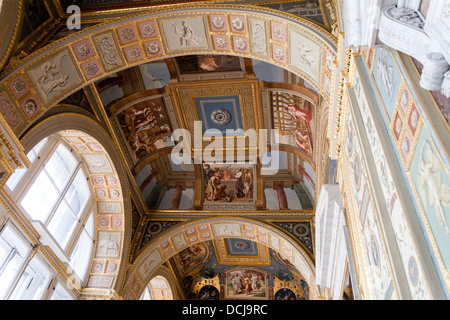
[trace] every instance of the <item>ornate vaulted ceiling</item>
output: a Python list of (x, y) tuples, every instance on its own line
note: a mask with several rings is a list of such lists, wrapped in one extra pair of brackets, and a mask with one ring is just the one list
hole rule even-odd
[[(38, 114), (44, 119), (60, 112), (74, 112), (99, 121), (113, 140), (128, 172), (128, 182), (133, 211), (130, 257), (132, 261), (169, 231), (189, 220), (213, 216), (248, 217), (263, 220), (276, 230), (285, 234), (304, 251), (309, 260), (314, 261), (314, 203), (316, 192), (317, 167), (324, 157), (317, 152), (321, 146), (319, 129), (321, 110), (327, 99), (327, 86), (332, 76), (333, 55), (325, 44), (317, 44), (281, 23), (271, 21), (271, 30), (263, 30), (262, 36), (269, 41), (261, 49), (255, 40), (250, 51), (247, 33), (258, 34), (258, 29), (269, 24), (258, 16), (247, 25), (244, 15), (226, 17), (231, 29), (220, 25), (225, 14), (208, 15), (187, 18), (189, 24), (198, 26), (197, 22), (207, 16), (212, 29), (211, 40), (215, 41), (215, 50), (209, 54), (180, 50), (180, 37), (157, 39), (149, 35), (145, 45), (150, 62), (138, 58), (140, 45), (132, 39), (138, 25), (141, 34), (165, 28), (176, 30), (183, 25), (166, 16), (157, 27), (156, 22), (116, 28), (114, 35), (108, 31), (94, 34), (92, 39), (86, 38), (53, 53), (52, 64), (36, 68), (18, 78), (30, 92), (28, 78), (46, 79), (45, 66), (52, 68), (59, 64), (63, 72), (73, 74), (89, 83), (61, 100), (53, 92), (55, 82), (32, 93), (37, 109), (27, 120), (34, 121)], [(239, 237), (198, 239), (187, 243), (188, 247), (165, 262), (183, 285), (192, 278), (193, 283), (213, 284), (220, 281), (220, 272), (237, 266), (245, 270), (250, 266), (260, 266), (261, 270), (254, 270), (255, 275), (275, 282), (275, 288), (284, 280), (276, 273), (284, 271), (295, 279), (291, 288), (298, 298), (307, 298), (302, 271), (292, 265), (292, 259), (284, 260), (272, 245), (253, 242), (257, 234), (242, 233)], [(29, 55), (52, 46), (58, 48), (77, 35), (77, 30), (68, 30), (65, 24), (66, 9), (69, 4), (79, 5), (83, 13), (82, 32), (102, 23), (121, 24), (114, 19), (126, 15), (141, 14), (147, 10), (180, 3), (196, 5), (193, 1), (66, 1), (27, 0), (24, 5), (26, 16), (10, 63), (1, 67), (4, 76), (26, 61)], [(196, 121), (202, 121), (200, 145), (193, 142), (192, 152), (208, 150), (213, 140), (207, 134), (211, 128), (223, 133), (227, 130), (279, 129), (279, 152), (270, 149), (270, 142), (256, 148), (268, 147), (280, 161), (275, 174), (260, 163), (217, 164), (205, 162), (179, 165), (172, 160), (171, 153), (176, 143), (172, 138), (176, 129), (186, 129), (194, 136)], [(226, 1), (236, 5), (249, 4), (276, 12), (281, 11), (293, 17), (300, 17), (331, 38), (335, 37), (336, 23), (333, 1), (314, 1)], [(108, 51), (123, 60), (120, 68), (109, 65), (103, 40), (107, 38), (125, 50), (123, 55)], [(248, 145), (228, 147), (227, 142), (236, 140), (234, 136), (220, 141), (222, 146), (214, 151), (222, 153), (230, 149), (236, 158), (242, 150), (247, 160), (252, 147)], [(314, 50), (299, 46), (294, 49), (305, 55), (303, 61), (286, 59), (288, 41), (311, 44)], [(214, 178), (219, 176), (222, 192), (211, 191)], [(187, 297), (194, 293), (198, 295), (199, 288), (192, 284), (185, 292)], [(73, 58), (79, 61), (81, 71), (67, 62)], [(48, 110), (36, 95), (55, 106)], [(74, 88), (79, 84), (71, 76), (67, 79)], [(209, 269), (213, 269), (213, 277), (201, 276)], [(160, 46), (164, 46), (167, 55), (159, 54)], [(228, 41), (231, 33), (234, 40), (233, 49)], [(292, 71), (301, 70), (305, 77), (300, 77)], [(25, 134), (24, 126), (18, 124), (17, 129)], [(193, 258), (193, 250), (199, 250), (199, 257)]]

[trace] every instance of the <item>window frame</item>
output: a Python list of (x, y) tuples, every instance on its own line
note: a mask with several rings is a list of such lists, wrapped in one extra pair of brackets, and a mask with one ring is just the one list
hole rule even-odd
[[(19, 280), (31, 259), (30, 258), (33, 254), (33, 245), (26, 236), (21, 233), (14, 223), (8, 221), (0, 227), (0, 237), (9, 227), (11, 233), (22, 241), (24, 244), (29, 246), (29, 247), (21, 258), (22, 259), (18, 265), (17, 270), (6, 287), (5, 291), (1, 296), (0, 294), (0, 299), (8, 299), (11, 295)], [(15, 256), (11, 257), (11, 250), (5, 261), (1, 261), (1, 266), (0, 274), (3, 273), (3, 270)]]
[[(5, 184), (3, 189), (14, 202), (20, 211), (25, 217), (34, 226), (41, 236), (41, 241), (44, 245), (48, 245), (60, 260), (71, 269), (70, 262), (71, 257), (92, 213), (93, 216), (93, 229), (88, 232), (93, 234), (91, 254), (88, 261), (91, 261), (95, 253), (96, 207), (96, 201), (92, 183), (87, 169), (81, 157), (76, 150), (56, 134), (53, 134), (41, 140), (47, 140), (33, 160), (32, 165), (20, 178), (12, 190)], [(30, 216), (21, 204), (21, 202), (27, 194), (46, 165), (57, 150), (61, 144), (71, 153), (77, 163), (62, 191), (57, 188), (59, 194), (57, 199), (49, 213), (45, 221), (35, 220)], [(65, 201), (69, 207), (71, 205), (64, 198), (81, 170), (87, 182), (89, 194), (84, 207), (75, 221), (75, 225), (64, 249), (58, 242), (51, 233), (48, 227), (58, 209), (61, 202)], [(84, 274), (79, 275), (72, 269), (73, 276), (75, 276), (81, 285), (84, 285), (88, 278), (89, 267), (90, 263), (88, 263)], [(71, 208), (72, 213), (76, 215)]]

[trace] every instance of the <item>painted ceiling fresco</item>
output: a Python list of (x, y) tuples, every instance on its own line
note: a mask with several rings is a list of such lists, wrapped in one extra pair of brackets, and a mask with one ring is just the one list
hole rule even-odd
[[(322, 61), (327, 49), (322, 41), (308, 40), (300, 31), (287, 24), (240, 14), (231, 19), (226, 14), (214, 15), (204, 13), (184, 19), (171, 19), (169, 14), (157, 19), (152, 17), (118, 26), (82, 38), (56, 26), (54, 32), (41, 41), (56, 47), (65, 36), (74, 41), (47, 56), (49, 60), (30, 65), (23, 73), (12, 75), (0, 89), (0, 101), (18, 101), (20, 109), (16, 117), (5, 117), (15, 132), (23, 130), (53, 103), (56, 110), (69, 110), (96, 121), (110, 134), (129, 179), (132, 214), (132, 255), (143, 252), (163, 235), (177, 229), (183, 221), (180, 217), (202, 209), (206, 212), (253, 211), (257, 208), (264, 209), (268, 202), (277, 200), (265, 198), (264, 189), (273, 190), (274, 183), (281, 179), (296, 205), (291, 217), (304, 209), (306, 218), (298, 224), (280, 223), (277, 230), (289, 235), (300, 245), (306, 260), (284, 239), (262, 235), (265, 244), (248, 241), (249, 234), (256, 239), (256, 231), (247, 231), (238, 238), (213, 240), (197, 244), (174, 256), (170, 262), (181, 282), (194, 281), (185, 294), (194, 299), (218, 298), (293, 299), (308, 299), (308, 288), (298, 269), (308, 275), (299, 265), (308, 267), (313, 255), (313, 234), (311, 228), (312, 205), (302, 206), (295, 189), (314, 190), (314, 167), (316, 112), (323, 73), (313, 62)], [(283, 143), (288, 147), (278, 168), (280, 174), (271, 176), (254, 164), (226, 165), (204, 161), (200, 166), (175, 164), (169, 156), (173, 146), (172, 133), (183, 127), (192, 133), (194, 121), (203, 121), (202, 133), (206, 139), (211, 128), (223, 133), (230, 129), (241, 136), (240, 130), (281, 128), (287, 137)], [(283, 93), (286, 103), (273, 110), (270, 89), (282, 85), (303, 89), (316, 97), (308, 100)], [(213, 46), (214, 35), (219, 46), (224, 32), (219, 30), (221, 20), (230, 31), (228, 47), (217, 53)], [(303, 61), (294, 54), (292, 60), (287, 61), (288, 41), (295, 41), (295, 54), (304, 40), (311, 49), (303, 48)], [(273, 64), (269, 33), (278, 38), (277, 45), (283, 54), (277, 51), (278, 62)], [(97, 196), (101, 199), (107, 195), (105, 184), (98, 176)], [(179, 31), (189, 27), (198, 37), (188, 39)], [(94, 2), (84, 1), (77, 4), (96, 10)], [(117, 232), (112, 240), (121, 244), (126, 240)], [(310, 78), (303, 80), (294, 70), (303, 70)], [(254, 36), (263, 36), (265, 45), (259, 46)], [(176, 252), (162, 249), (165, 260)], [(270, 248), (286, 252), (287, 261)], [(106, 226), (112, 222), (102, 217), (101, 223)], [(100, 286), (99, 278), (94, 277), (93, 284)], [(202, 151), (209, 141), (202, 139)], [(193, 237), (189, 237), (185, 242), (191, 246)], [(202, 50), (206, 48), (215, 54), (206, 54)], [(224, 224), (222, 232), (227, 232), (228, 224)], [(131, 4), (117, 1), (118, 6)], [(236, 223), (230, 232), (237, 232)], [(291, 70), (281, 66), (293, 65)], [(109, 234), (103, 232), (102, 241)], [(137, 0), (134, 5), (143, 5)], [(149, 270), (144, 267), (138, 272)]]
[(189, 247), (170, 259), (169, 263), (182, 284), (186, 298), (192, 300), (224, 300), (228, 299), (277, 300), (308, 300), (308, 286), (302, 276), (294, 266), (275, 251), (266, 247), (247, 240), (236, 238), (223, 239), (208, 241)]
[[(96, 82), (96, 87), (129, 164), (134, 172), (149, 207), (157, 208), (163, 194), (175, 185), (149, 184), (152, 179), (180, 179), (188, 184), (188, 188), (192, 188), (192, 181), (181, 175), (190, 172), (191, 179), (195, 179), (193, 166), (175, 165), (168, 154), (164, 159), (171, 164), (170, 168), (165, 167), (164, 162), (151, 163), (152, 170), (144, 170), (149, 163), (147, 159), (161, 150), (173, 147), (176, 143), (171, 140), (172, 131), (183, 126), (193, 133), (195, 121), (201, 121), (203, 136), (208, 139), (211, 128), (217, 130), (223, 135), (229, 135), (231, 129), (234, 137), (243, 136), (245, 130), (260, 127), (262, 118), (254, 111), (260, 108), (260, 91), (263, 83), (279, 83), (289, 76), (280, 68), (255, 60), (250, 64), (240, 57), (225, 55), (188, 55), (179, 57), (142, 64), (119, 72)], [(272, 102), (272, 123), (263, 121), (266, 128), (276, 128), (280, 130), (281, 138), (280, 143), (299, 150), (303, 156), (313, 162), (316, 124), (316, 102), (311, 90), (307, 89), (305, 95), (273, 89), (270, 93)], [(212, 165), (206, 162), (203, 165), (203, 207), (207, 209), (238, 210), (255, 208), (257, 172), (254, 166)], [(291, 181), (297, 180), (297, 174), (304, 175), (307, 186), (301, 183), (297, 191), (305, 208), (311, 207), (303, 194), (314, 194), (314, 173), (305, 171), (305, 165), (287, 168), (288, 159), (283, 158), (278, 170), (291, 171)], [(177, 117), (176, 105), (183, 112)], [(161, 173), (157, 176), (151, 176), (155, 169)], [(248, 77), (248, 73), (255, 73), (254, 79)], [(203, 141), (203, 147), (207, 146), (210, 142)], [(74, 95), (72, 99), (79, 98), (80, 94)], [(201, 81), (202, 77), (211, 81)], [(71, 103), (67, 99), (61, 103)]]

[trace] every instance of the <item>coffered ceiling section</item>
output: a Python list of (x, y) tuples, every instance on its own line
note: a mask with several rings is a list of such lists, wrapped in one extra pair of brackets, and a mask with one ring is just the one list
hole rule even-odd
[[(193, 83), (181, 83), (168, 85), (177, 106), (176, 110), (180, 110), (179, 120), (183, 127), (194, 133), (195, 127), (201, 122), (201, 133), (203, 137), (201, 144), (198, 145), (194, 144), (194, 151), (197, 146), (201, 146), (201, 150), (205, 149), (211, 142), (211, 138), (213, 135), (220, 138), (233, 137), (237, 136), (244, 137), (244, 131), (251, 129), (257, 130), (261, 127), (261, 106), (259, 80), (248, 80), (218, 81), (213, 81)], [(223, 144), (219, 150), (223, 149), (227, 146)], [(193, 139), (197, 138), (193, 135)]]

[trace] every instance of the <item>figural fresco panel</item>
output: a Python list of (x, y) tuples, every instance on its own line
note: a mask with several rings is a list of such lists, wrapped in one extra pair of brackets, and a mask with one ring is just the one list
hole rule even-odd
[(347, 178), (347, 186), (352, 205), (352, 218), (355, 224), (357, 230), (353, 230), (356, 234), (360, 234), (363, 252), (361, 258), (361, 262), (367, 276), (367, 283), (375, 300), (396, 299), (397, 295), (388, 255), (384, 240), (382, 236), (377, 211), (371, 189), (364, 157), (362, 153), (352, 114), (349, 107), (346, 116), (346, 125), (344, 139), (346, 148), (344, 158), (345, 175)]
[(381, 96), (388, 118), (391, 119), (394, 115), (394, 110), (397, 96), (399, 91), (402, 78), (400, 73), (389, 50), (385, 49), (380, 49), (376, 51), (373, 74), (374, 79)]
[[(298, 272), (309, 281), (314, 281), (314, 276), (310, 270), (312, 265), (310, 260), (304, 254), (299, 252), (291, 243), (291, 241), (286, 239), (275, 231), (260, 224), (248, 221), (236, 221), (236, 219), (229, 221), (221, 219), (213, 219), (218, 221), (213, 222), (199, 221), (195, 223), (189, 223), (179, 227), (175, 226), (172, 231), (168, 230), (169, 234), (165, 237), (158, 239), (153, 244), (152, 251), (141, 253), (139, 258), (134, 264), (124, 287), (124, 293), (127, 299), (138, 296), (140, 284), (148, 281), (152, 271), (156, 269), (161, 263), (167, 259), (172, 258), (179, 252), (191, 246), (211, 240), (215, 239), (232, 238), (238, 238), (244, 241), (255, 241), (277, 251), (276, 260), (287, 268)], [(199, 291), (201, 287), (189, 280), (189, 273), (205, 266), (196, 263), (192, 271), (188, 271), (186, 282), (187, 286), (196, 287)], [(217, 264), (217, 259), (213, 254), (213, 258), (204, 260), (209, 261), (209, 268)], [(307, 288), (306, 282), (301, 285), (301, 279), (297, 279), (297, 284), (300, 283), (302, 288)], [(214, 277), (214, 273), (204, 270), (206, 274), (210, 274)], [(215, 278), (213, 282), (217, 280), (217, 285), (220, 278)], [(194, 293), (196, 299), (198, 291), (194, 291)], [(273, 272), (270, 266), (268, 271)], [(305, 295), (312, 294), (308, 291)], [(189, 260), (188, 255), (184, 256)]]
[(120, 126), (124, 138), (127, 142), (134, 161), (138, 162), (153, 152), (166, 147), (174, 145), (171, 139), (172, 130), (167, 113), (164, 101), (162, 97), (156, 97), (148, 100), (137, 103), (128, 107), (124, 110), (118, 112), (115, 116)]
[(423, 127), (419, 135), (414, 156), (410, 167), (409, 174), (412, 180), (417, 198), (420, 205), (425, 214), (424, 218), (433, 236), (446, 270), (450, 269), (450, 250), (448, 246), (450, 239), (450, 197), (450, 178), (449, 173), (432, 142), (433, 141), (425, 127)]
[[(280, 290), (289, 290), (293, 293), (288, 295), (289, 299), (308, 300), (309, 289), (303, 277), (298, 270), (276, 252), (259, 244), (258, 248), (263, 248), (267, 253), (265, 265), (249, 267), (245, 261), (225, 261), (217, 256), (218, 251), (212, 251), (206, 260), (200, 249), (191, 245), (185, 252), (180, 253), (180, 258), (186, 260), (192, 267), (183, 274), (176, 273), (181, 283), (187, 299), (202, 300), (247, 299), (282, 299), (286, 296), (282, 293), (276, 294)], [(247, 244), (252, 247), (251, 241), (240, 239), (233, 239), (234, 244)], [(241, 259), (251, 258), (253, 254), (247, 255), (241, 252)], [(209, 248), (213, 247), (210, 241), (204, 245)], [(175, 260), (172, 260), (172, 264), (179, 260), (175, 255)], [(223, 238), (220, 243), (226, 243)]]
[[(443, 155), (437, 149), (430, 135), (430, 128), (425, 120), (426, 116), (421, 113), (420, 105), (416, 97), (412, 93), (410, 85), (402, 75), (390, 52), (386, 51), (386, 60), (392, 69), (393, 78), (396, 84), (394, 91), (395, 101), (390, 106), (392, 114), (389, 118), (383, 113), (388, 124), (393, 143), (399, 157), (401, 165), (407, 178), (407, 182), (411, 189), (412, 198), (418, 209), (418, 213), (437, 262), (447, 286), (450, 286), (449, 277), (449, 258), (450, 252), (445, 244), (449, 242), (449, 235), (445, 229), (450, 218), (450, 212), (448, 199), (449, 171), (443, 160)], [(380, 50), (367, 50), (364, 59), (368, 71), (373, 63), (373, 74), (372, 81), (376, 81), (377, 66), (384, 54), (379, 53)], [(420, 262), (413, 262), (418, 259), (413, 254), (407, 264), (420, 270)], [(414, 278), (419, 280), (411, 283), (416, 283), (415, 288), (420, 287), (416, 285), (420, 282), (420, 273)], [(398, 219), (398, 226), (403, 225), (402, 220)], [(380, 90), (380, 94), (386, 99), (385, 93)], [(434, 199), (429, 197), (430, 189), (433, 195)], [(383, 110), (382, 106), (378, 109)]]
[[(418, 261), (417, 253), (414, 244), (413, 239), (406, 221), (405, 213), (403, 209), (404, 204), (401, 203), (392, 175), (385, 156), (385, 152), (376, 129), (375, 123), (371, 115), (372, 111), (378, 108), (370, 106), (364, 91), (368, 89), (361, 86), (361, 76), (356, 69), (355, 76), (355, 84), (356, 96), (367, 136), (369, 140), (369, 146), (375, 162), (375, 170), (381, 183), (381, 188), (384, 198), (384, 205), (390, 217), (394, 232), (396, 235), (404, 268), (407, 275), (411, 270), (410, 265), (410, 261)], [(416, 264), (416, 270), (414, 278), (409, 277), (409, 283), (412, 295), (416, 299), (425, 299), (429, 298), (429, 293), (425, 283), (424, 275), (421, 266)]]

